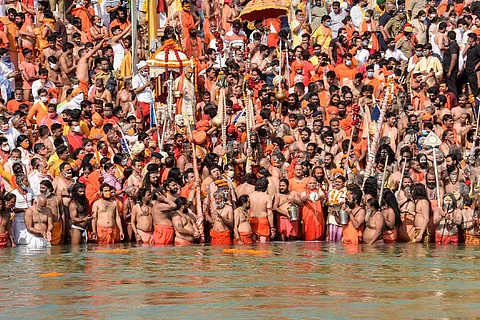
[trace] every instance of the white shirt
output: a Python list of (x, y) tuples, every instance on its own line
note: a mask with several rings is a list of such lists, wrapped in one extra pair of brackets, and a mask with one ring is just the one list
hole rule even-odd
[(413, 62), (415, 55), (413, 55), (408, 61), (407, 72), (412, 72), (415, 68), (416, 64), (418, 61), (417, 59), (417, 62)]
[(8, 140), (8, 144), (11, 150), (13, 150), (16, 146), (16, 141), (18, 137), (20, 134), (18, 130), (12, 127), (11, 123), (9, 123), (10, 126), (8, 130), (5, 132), (0, 131), (0, 133), (4, 135), (7, 139)]
[[(148, 87), (136, 94), (137, 100), (140, 102), (149, 103), (153, 102), (152, 91), (151, 87)], [(147, 81), (148, 80), (139, 73), (132, 78), (132, 87), (134, 90), (144, 86)]]
[(36, 170), (33, 171), (33, 172), (28, 175), (28, 177), (29, 183), (33, 191), (35, 196), (38, 196), (40, 193), (40, 183), (45, 180), (50, 180), (48, 175), (44, 175), (39, 172)]
[(125, 55), (125, 50), (123, 45), (120, 41), (113, 45), (112, 44), (112, 48), (114, 53), (113, 68), (115, 71), (119, 70)]
[[(16, 212), (14, 220), (14, 226), (13, 235), (15, 244), (20, 245), (26, 245), (27, 243), (28, 232), (27, 231), (24, 218), (24, 212)], [(10, 193), (15, 194), (16, 198), (15, 208), (27, 209), (32, 206), (34, 197), (36, 197), (33, 192), (32, 188), (27, 188), (27, 195), (21, 195), (17, 188)]]
[(35, 80), (32, 84), (32, 90), (31, 88), (32, 95), (34, 99), (34, 104), (40, 101), (40, 96), (39, 98), (38, 91), (42, 88), (49, 90), (48, 89), (54, 88), (56, 87), (54, 83), (48, 80), (47, 81), (45, 85), (42, 84), (41, 79), (37, 79), (39, 80)]
[(358, 50), (356, 55), (355, 57), (360, 66), (361, 65), (365, 64), (368, 59), (369, 55), (370, 55), (368, 50), (363, 48), (359, 50)]
[(385, 59), (388, 59), (392, 57), (396, 59), (395, 60), (399, 61), (401, 60), (408, 61), (408, 59), (399, 49), (395, 49), (392, 51), (389, 49), (387, 49), (385, 53)]
[[(4, 62), (0, 61), (0, 74), (6, 77), (11, 73), (15, 71), (15, 67), (13, 63), (11, 61), (11, 66), (7, 66)], [(11, 78), (9, 79), (8, 79), (12, 93), (15, 89), (15, 78)]]
[(334, 11), (330, 12), (331, 22), (330, 28), (332, 31), (332, 38), (336, 38), (338, 35), (338, 30), (345, 25), (343, 24), (343, 20), (347, 15), (347, 13), (341, 7), (340, 11), (341, 10), (339, 14), (337, 16)]
[(352, 18), (353, 25), (357, 28), (359, 28), (361, 23), (362, 23), (364, 14), (363, 11), (363, 9), (358, 5), (356, 5), (352, 7), (350, 11), (350, 15)]

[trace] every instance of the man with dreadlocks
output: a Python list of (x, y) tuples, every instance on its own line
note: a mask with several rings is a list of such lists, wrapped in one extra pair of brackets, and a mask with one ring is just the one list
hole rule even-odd
[(85, 185), (82, 183), (77, 183), (73, 185), (71, 192), (72, 196), (68, 206), (71, 222), (72, 220), (71, 233), (71, 244), (76, 245), (86, 243), (88, 238), (87, 235), (87, 230), (89, 225), (93, 218), (93, 216), (89, 215), (89, 205), (88, 200), (85, 195)]

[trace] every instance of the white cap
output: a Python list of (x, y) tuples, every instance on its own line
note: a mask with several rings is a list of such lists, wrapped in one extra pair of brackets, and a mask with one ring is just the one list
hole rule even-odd
[(141, 60), (137, 65), (137, 69), (139, 70), (147, 66), (147, 64), (145, 60)]

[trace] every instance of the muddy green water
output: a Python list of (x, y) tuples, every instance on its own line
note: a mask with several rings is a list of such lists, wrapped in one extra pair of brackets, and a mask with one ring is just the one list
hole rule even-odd
[[(55, 247), (42, 252), (30, 252), (23, 249), (0, 249), (0, 319), (352, 319), (380, 319), (480, 317), (480, 247), (426, 246), (419, 244), (384, 245), (373, 247), (335, 244), (295, 242), (271, 244), (236, 248), (268, 251), (261, 254), (224, 252), (225, 247), (203, 246), (181, 247), (139, 247), (122, 245), (113, 247), (84, 246), (75, 248)], [(66, 273), (62, 276), (48, 277), (40, 275), (53, 272)]]

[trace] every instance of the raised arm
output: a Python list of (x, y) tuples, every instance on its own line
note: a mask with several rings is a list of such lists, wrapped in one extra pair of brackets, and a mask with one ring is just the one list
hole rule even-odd
[(131, 23), (128, 27), (119, 34), (118, 35), (113, 37), (110, 42), (112, 43), (116, 43), (122, 38), (129, 32), (130, 32), (132, 27)]

